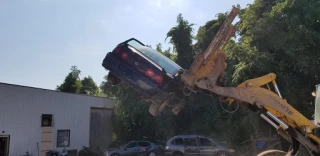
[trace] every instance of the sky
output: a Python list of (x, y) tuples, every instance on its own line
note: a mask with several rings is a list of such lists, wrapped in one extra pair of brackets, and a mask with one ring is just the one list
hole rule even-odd
[(166, 34), (172, 27), (176, 25), (176, 18), (179, 13), (191, 23), (195, 23), (194, 30), (194, 36), (199, 27), (208, 21), (216, 18), (216, 14), (232, 10), (232, 5), (240, 4), (243, 9), (248, 4), (252, 4), (254, 0), (197, 0), (154, 0), (54, 0), (1, 0), (0, 6), (0, 82), (47, 89), (54, 89), (63, 82), (67, 74), (70, 72), (71, 66), (77, 66), (81, 73), (80, 78), (90, 75), (99, 86), (107, 72), (102, 66), (102, 61), (106, 54), (114, 49), (117, 44), (128, 39), (133, 37), (141, 41), (145, 44), (155, 47), (157, 43), (161, 43), (165, 49), (170, 46), (167, 39), (165, 42)]

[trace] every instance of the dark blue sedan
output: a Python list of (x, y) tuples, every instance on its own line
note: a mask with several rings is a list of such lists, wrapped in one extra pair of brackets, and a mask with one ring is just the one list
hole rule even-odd
[(152, 102), (152, 103), (148, 111), (154, 116), (158, 115), (167, 106), (174, 106), (172, 110), (175, 114), (179, 113), (184, 105), (184, 100), (183, 85), (180, 80), (180, 76), (184, 69), (161, 53), (145, 45), (136, 39), (132, 38), (117, 45), (115, 49), (107, 54), (103, 61), (102, 66), (109, 71), (108, 78), (108, 82), (115, 86), (122, 81), (137, 91), (144, 100)]

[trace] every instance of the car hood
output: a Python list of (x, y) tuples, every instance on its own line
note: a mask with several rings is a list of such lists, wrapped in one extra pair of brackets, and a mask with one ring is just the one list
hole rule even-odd
[(107, 149), (106, 152), (112, 152), (119, 151), (123, 148), (109, 148), (111, 149)]

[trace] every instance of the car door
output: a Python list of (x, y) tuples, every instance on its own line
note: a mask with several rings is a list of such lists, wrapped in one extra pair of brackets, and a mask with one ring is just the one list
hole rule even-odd
[(140, 156), (145, 155), (148, 151), (148, 147), (152, 146), (151, 145), (149, 142), (143, 141), (139, 141), (137, 146), (138, 150), (138, 155)]
[(184, 146), (185, 150), (185, 155), (192, 156), (199, 156), (200, 152), (198, 144), (197, 139), (196, 137), (186, 137), (188, 138), (184, 138), (184, 144), (185, 142)]
[(215, 149), (213, 143), (210, 139), (203, 137), (198, 137), (199, 145), (200, 154), (201, 156), (205, 156), (214, 155), (215, 151)]
[(122, 155), (125, 156), (137, 156), (138, 154), (137, 150), (138, 151), (137, 143), (138, 142), (134, 141), (132, 142), (131, 142), (124, 147), (124, 151)]

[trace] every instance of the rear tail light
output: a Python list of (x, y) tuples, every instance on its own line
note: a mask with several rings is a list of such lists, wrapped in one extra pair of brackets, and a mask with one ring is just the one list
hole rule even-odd
[(163, 77), (159, 75), (156, 75), (154, 79), (155, 79), (155, 81), (161, 84), (163, 81)]
[(147, 69), (145, 72), (145, 74), (149, 77), (153, 77), (154, 75), (154, 71), (151, 69)]
[(128, 53), (124, 51), (121, 53), (121, 58), (124, 60), (128, 58)]
[(145, 71), (145, 75), (146, 75), (151, 78), (159, 84), (162, 84), (163, 80), (163, 77), (160, 75), (156, 75), (154, 71), (152, 69), (148, 69)]
[(121, 53), (121, 49), (122, 48), (118, 47), (115, 49), (115, 53), (120, 54)]
[(120, 57), (124, 60), (126, 60), (127, 59), (129, 55), (128, 51), (127, 51), (122, 47), (117, 47), (114, 51), (116, 55)]

